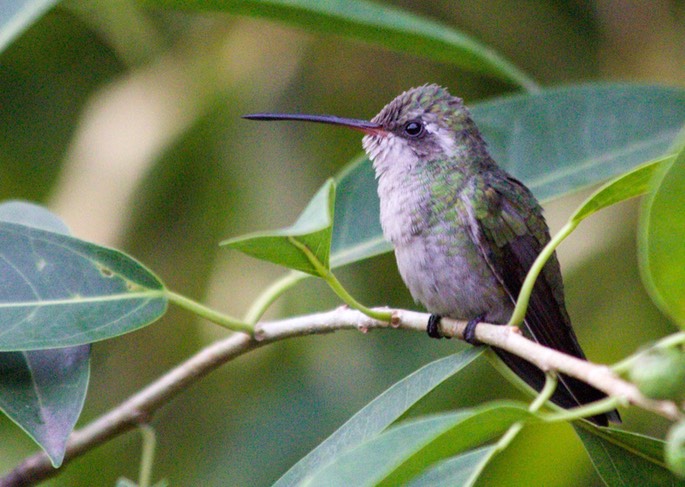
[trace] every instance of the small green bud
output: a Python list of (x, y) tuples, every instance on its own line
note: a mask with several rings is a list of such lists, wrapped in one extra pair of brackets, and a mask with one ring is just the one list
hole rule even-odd
[(682, 478), (685, 478), (685, 422), (682, 421), (672, 426), (667, 435), (665, 449), (665, 460), (669, 469), (676, 475)]
[(685, 353), (676, 348), (651, 350), (638, 359), (631, 369), (629, 375), (631, 380), (645, 396), (653, 399), (672, 400), (678, 401), (685, 398)]

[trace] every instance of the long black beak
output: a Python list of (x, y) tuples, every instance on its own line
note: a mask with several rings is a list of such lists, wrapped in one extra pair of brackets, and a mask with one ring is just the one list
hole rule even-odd
[(323, 123), (341, 126), (360, 131), (367, 134), (379, 134), (385, 132), (382, 125), (373, 122), (362, 120), (339, 117), (331, 115), (284, 114), (275, 113), (259, 113), (241, 116), (242, 118), (252, 120), (279, 121), (301, 121)]

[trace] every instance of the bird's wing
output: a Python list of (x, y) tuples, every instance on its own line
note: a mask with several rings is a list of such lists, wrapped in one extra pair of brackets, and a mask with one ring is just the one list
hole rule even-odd
[[(469, 196), (473, 213), (469, 223), (472, 236), (488, 264), (513, 301), (517, 299), (528, 271), (544, 246), (550, 240), (548, 228), (543, 218), (541, 208), (529, 190), (520, 182), (504, 173), (495, 173), (483, 176), (479, 184), (472, 185), (473, 194)], [(554, 254), (548, 261), (536, 282), (531, 295), (525, 319), (525, 334), (541, 344), (580, 358), (584, 356), (571, 325), (564, 303), (563, 286), (558, 260)], [(552, 400), (563, 407), (572, 407), (605, 398), (603, 393), (581, 381), (562, 375)], [(540, 390), (544, 384), (544, 374), (536, 367), (526, 361), (501, 350), (496, 350), (505, 363), (536, 390)], [(608, 424), (605, 415), (592, 418), (599, 424)]]
[[(471, 223), (473, 236), (490, 267), (514, 302), (517, 298), (528, 271), (544, 246), (551, 239), (539, 205), (528, 189), (516, 179), (505, 176), (495, 177), (485, 177), (480, 194), (473, 199), (474, 218)], [(526, 316), (532, 338), (545, 345), (584, 358), (582, 351), (572, 330), (570, 320), (565, 308), (560, 268), (556, 256), (552, 255), (534, 286)]]

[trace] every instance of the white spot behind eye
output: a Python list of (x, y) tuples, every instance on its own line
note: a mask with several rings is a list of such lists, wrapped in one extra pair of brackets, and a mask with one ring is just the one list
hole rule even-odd
[(448, 154), (454, 152), (455, 148), (455, 141), (450, 131), (443, 128), (435, 123), (427, 123), (426, 126), (426, 131), (433, 136), (434, 140), (438, 143), (444, 152)]

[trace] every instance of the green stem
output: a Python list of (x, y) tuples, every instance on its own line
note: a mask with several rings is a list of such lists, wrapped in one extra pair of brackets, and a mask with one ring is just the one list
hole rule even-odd
[[(469, 486), (473, 486), (487, 465), (495, 455), (504, 450), (508, 447), (522, 429), (525, 423), (521, 421), (511, 425), (494, 446), (489, 453), (478, 465), (474, 470), (464, 485)], [(557, 386), (557, 377), (556, 373), (551, 372), (546, 374), (546, 381), (542, 390), (528, 408), (530, 412), (536, 412), (549, 400)]]
[(496, 444), (493, 451), (493, 455), (502, 451), (505, 450), (523, 428), (523, 422), (517, 422), (510, 427), (500, 439)]
[(357, 301), (351, 296), (330, 270), (327, 274), (322, 276), (329, 286), (346, 304), (355, 309), (374, 319), (385, 322), (390, 322), (392, 319), (392, 313), (388, 311), (378, 311), (370, 309)]
[[(535, 400), (531, 403), (528, 409), (531, 412), (537, 412), (550, 398), (554, 392), (557, 386), (557, 375), (553, 372), (548, 372), (546, 375), (546, 380), (543, 388), (537, 396)], [(507, 431), (500, 439), (495, 446), (495, 452), (499, 452), (506, 449), (523, 427), (524, 423), (522, 422), (517, 422), (510, 427)]]
[(176, 293), (170, 290), (165, 290), (166, 297), (173, 303), (220, 326), (232, 331), (247, 333), (252, 334), (254, 330), (253, 326), (230, 316), (219, 312), (190, 299), (182, 295)]
[(575, 408), (551, 414), (545, 416), (545, 421), (550, 422), (565, 422), (572, 421), (602, 414), (613, 410), (622, 405), (621, 399), (614, 397), (607, 397), (607, 398)]
[(289, 242), (300, 250), (307, 258), (314, 268), (317, 273), (342, 300), (350, 307), (357, 310), (374, 319), (385, 322), (390, 322), (392, 319), (392, 313), (373, 310), (363, 305), (351, 296), (334, 275), (329, 268), (322, 263), (320, 261), (306, 245), (292, 237), (288, 237)]
[[(568, 410), (563, 410), (559, 407), (555, 407), (555, 412), (549, 413), (545, 415), (544, 419), (549, 422), (570, 421), (600, 414), (610, 411), (622, 405), (621, 399), (610, 397), (599, 401)], [(488, 350), (487, 358), (495, 368), (521, 390), (530, 390), (528, 386), (524, 386), (524, 382), (506, 366), (501, 361), (491, 350)], [(545, 392), (547, 388), (552, 388), (549, 377), (543, 389), (531, 405), (530, 411), (538, 411), (537, 401), (542, 401), (542, 404), (550, 398), (554, 388), (551, 389), (552, 392)]]
[(665, 337), (657, 342), (648, 349), (640, 351), (630, 356), (615, 364), (611, 367), (614, 372), (621, 374), (629, 371), (640, 358), (651, 350), (658, 349), (666, 349), (682, 345), (685, 343), (685, 332), (679, 332)]
[(531, 404), (528, 411), (535, 412), (539, 411), (542, 406), (550, 399), (554, 392), (557, 386), (558, 380), (557, 374), (552, 371), (546, 372), (546, 380), (543, 388), (536, 398)]
[(578, 225), (580, 221), (569, 221), (562, 228), (548, 243), (539, 254), (529, 271), (523, 284), (517, 300), (515, 309), (509, 321), (508, 325), (513, 326), (520, 326), (525, 317), (531, 294), (537, 278), (548, 260), (563, 240), (569, 236)]
[(679, 332), (668, 336), (658, 341), (655, 347), (665, 349), (671, 348), (677, 346), (683, 345), (685, 342), (685, 332)]
[(263, 291), (253, 303), (245, 315), (244, 321), (252, 326), (258, 321), (273, 302), (285, 292), (301, 281), (309, 277), (308, 275), (297, 271), (293, 271), (272, 283), (267, 289)]
[(139, 487), (148, 487), (151, 485), (152, 477), (152, 469), (154, 460), (156, 445), (156, 437), (154, 428), (147, 424), (140, 424), (138, 427), (142, 437), (142, 450), (140, 468), (138, 483)]

